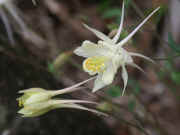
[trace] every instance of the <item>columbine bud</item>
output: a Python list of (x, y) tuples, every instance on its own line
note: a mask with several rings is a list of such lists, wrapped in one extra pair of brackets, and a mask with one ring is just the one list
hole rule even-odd
[(60, 90), (53, 91), (47, 90), (45, 90), (41, 88), (32, 88), (27, 90), (23, 90), (18, 93), (24, 93), (22, 94), (24, 95), (17, 99), (20, 107), (24, 107), (17, 113), (23, 114), (24, 117), (32, 117), (39, 116), (53, 109), (60, 108), (72, 108), (90, 111), (96, 113), (104, 115), (106, 115), (106, 114), (99, 112), (95, 110), (84, 107), (75, 103), (85, 103), (96, 104), (95, 102), (80, 100), (70, 100), (58, 99), (60, 100), (50, 99), (54, 96), (66, 93), (72, 92), (81, 88), (79, 86), (93, 79), (94, 79), (94, 77), (79, 83), (67, 88)]
[(23, 108), (19, 111), (17, 112), (24, 115), (22, 116), (25, 117), (34, 117), (42, 115), (50, 111), (51, 110), (59, 108), (69, 108), (71, 106), (72, 109), (74, 105), (74, 108), (78, 105), (74, 103), (90, 103), (97, 104), (95, 103), (90, 101), (78, 100), (65, 100), (61, 99), (61, 100), (50, 99), (45, 101), (29, 104), (24, 106), (24, 108)]
[(51, 100), (47, 101), (49, 100), (45, 101), (39, 102), (38, 103), (30, 104), (23, 107), (25, 108), (23, 108), (19, 111), (17, 112), (23, 115), (23, 117), (32, 117), (39, 116), (53, 109), (54, 109), (54, 107), (51, 102)]
[(100, 112), (93, 109), (90, 109), (82, 106), (78, 104), (75, 103), (84, 103), (93, 104), (97, 104), (97, 103), (89, 101), (79, 100), (65, 100), (61, 99), (57, 100), (53, 99), (49, 99), (49, 100), (41, 102), (25, 105), (24, 108), (23, 108), (19, 111), (17, 112), (23, 115), (23, 117), (34, 117), (42, 115), (50, 111), (51, 110), (59, 108), (71, 108), (84, 110), (88, 111), (102, 115), (108, 116), (104, 113)]
[(18, 92), (21, 93), (23, 93), (23, 97), (22, 95), (21, 97), (17, 99), (19, 103), (20, 108), (21, 106), (25, 106), (30, 104), (42, 102), (49, 101), (47, 100), (51, 99), (51, 97), (62, 94), (72, 92), (81, 88), (79, 86), (95, 78), (93, 77), (91, 78), (86, 80), (72, 86), (61, 90), (51, 91), (53, 90), (47, 90), (40, 88), (31, 88), (26, 90), (22, 90)]
[(23, 93), (23, 97), (22, 95), (21, 97), (17, 99), (19, 103), (20, 108), (21, 106), (25, 106), (31, 104), (40, 102), (44, 102), (48, 100), (54, 95), (54, 91), (48, 91), (41, 88), (31, 88), (31, 89), (19, 91), (19, 93)]

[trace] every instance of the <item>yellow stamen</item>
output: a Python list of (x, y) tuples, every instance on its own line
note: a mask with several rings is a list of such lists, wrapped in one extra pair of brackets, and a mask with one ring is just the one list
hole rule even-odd
[(101, 57), (93, 56), (95, 57), (90, 57), (85, 60), (83, 64), (83, 66), (84, 70), (90, 73), (95, 74), (101, 72), (103, 72), (105, 68), (105, 63), (107, 59), (105, 57)]
[(21, 107), (23, 106), (23, 103), (21, 99), (19, 100), (18, 101), (18, 106)]

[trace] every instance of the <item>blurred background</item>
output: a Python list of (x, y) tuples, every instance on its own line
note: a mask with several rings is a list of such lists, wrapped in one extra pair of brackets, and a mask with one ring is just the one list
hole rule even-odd
[(180, 58), (180, 0), (125, 0), (125, 15), (124, 28), (120, 38), (124, 38), (154, 9), (160, 6), (161, 8), (140, 30), (128, 43), (125, 47), (127, 50), (143, 54), (155, 60), (156, 65), (138, 58), (134, 58), (135, 62), (147, 73), (144, 74), (133, 67), (128, 67), (129, 80), (127, 89), (125, 95), (121, 96), (123, 86), (120, 69), (116, 76), (113, 84), (97, 92), (92, 94), (93, 81), (89, 82), (82, 90), (74, 93), (65, 95), (64, 98), (81, 99), (99, 102), (100, 103), (97, 107), (91, 106), (87, 106), (92, 108), (107, 112), (110, 117), (99, 116), (86, 111), (71, 109), (60, 109), (51, 111), (42, 116), (34, 118), (23, 118), (16, 112), (20, 109), (16, 100), (19, 96), (18, 91), (29, 88), (36, 87), (52, 90), (61, 89), (82, 81), (90, 77), (89, 75), (82, 70), (82, 63), (84, 59), (73, 54), (73, 50), (80, 45), (85, 40), (90, 40), (94, 42), (98, 40), (93, 34), (83, 27), (82, 22), (103, 32), (111, 37), (118, 27), (121, 19), (121, 14), (122, 0), (35, 0), (13, 0), (0, 3), (0, 60), (1, 64), (0, 69), (0, 135), (85, 135), (176, 135), (180, 135)]

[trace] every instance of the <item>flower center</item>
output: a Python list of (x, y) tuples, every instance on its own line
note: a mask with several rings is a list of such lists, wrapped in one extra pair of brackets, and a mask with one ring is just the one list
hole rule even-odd
[(93, 75), (97, 73), (103, 72), (104, 71), (106, 66), (105, 65), (106, 60), (107, 62), (107, 58), (106, 57), (102, 57), (94, 56), (95, 57), (90, 57), (86, 59), (83, 63), (83, 69), (91, 75)]
[(18, 101), (18, 106), (21, 107), (23, 106), (23, 102), (20, 98)]
[(28, 95), (24, 95), (16, 100), (18, 100), (18, 106), (20, 107), (24, 106), (25, 101), (31, 96)]

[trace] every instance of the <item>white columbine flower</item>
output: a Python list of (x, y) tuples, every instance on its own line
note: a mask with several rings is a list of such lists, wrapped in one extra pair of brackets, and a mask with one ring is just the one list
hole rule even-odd
[(83, 63), (83, 67), (84, 71), (90, 73), (88, 74), (93, 75), (98, 74), (97, 78), (95, 81), (93, 91), (94, 92), (106, 86), (107, 85), (111, 84), (117, 71), (119, 67), (122, 67), (122, 77), (124, 82), (123, 95), (127, 84), (128, 78), (127, 70), (126, 69), (126, 65), (130, 65), (142, 70), (139, 66), (134, 63), (132, 56), (138, 56), (153, 62), (151, 59), (145, 56), (138, 53), (129, 52), (123, 48), (123, 44), (124, 46), (135, 34), (143, 25), (155, 12), (159, 10), (159, 8), (155, 9), (152, 13), (145, 18), (142, 23), (141, 23), (125, 38), (118, 42), (118, 40), (122, 30), (124, 17), (124, 2), (123, 4), (122, 11), (122, 15), (120, 25), (116, 35), (111, 40), (110, 38), (99, 31), (88, 26), (84, 24), (85, 27), (93, 33), (100, 39), (97, 44), (90, 41), (86, 40), (82, 43), (82, 46), (78, 47), (74, 52), (75, 54), (86, 58)]

